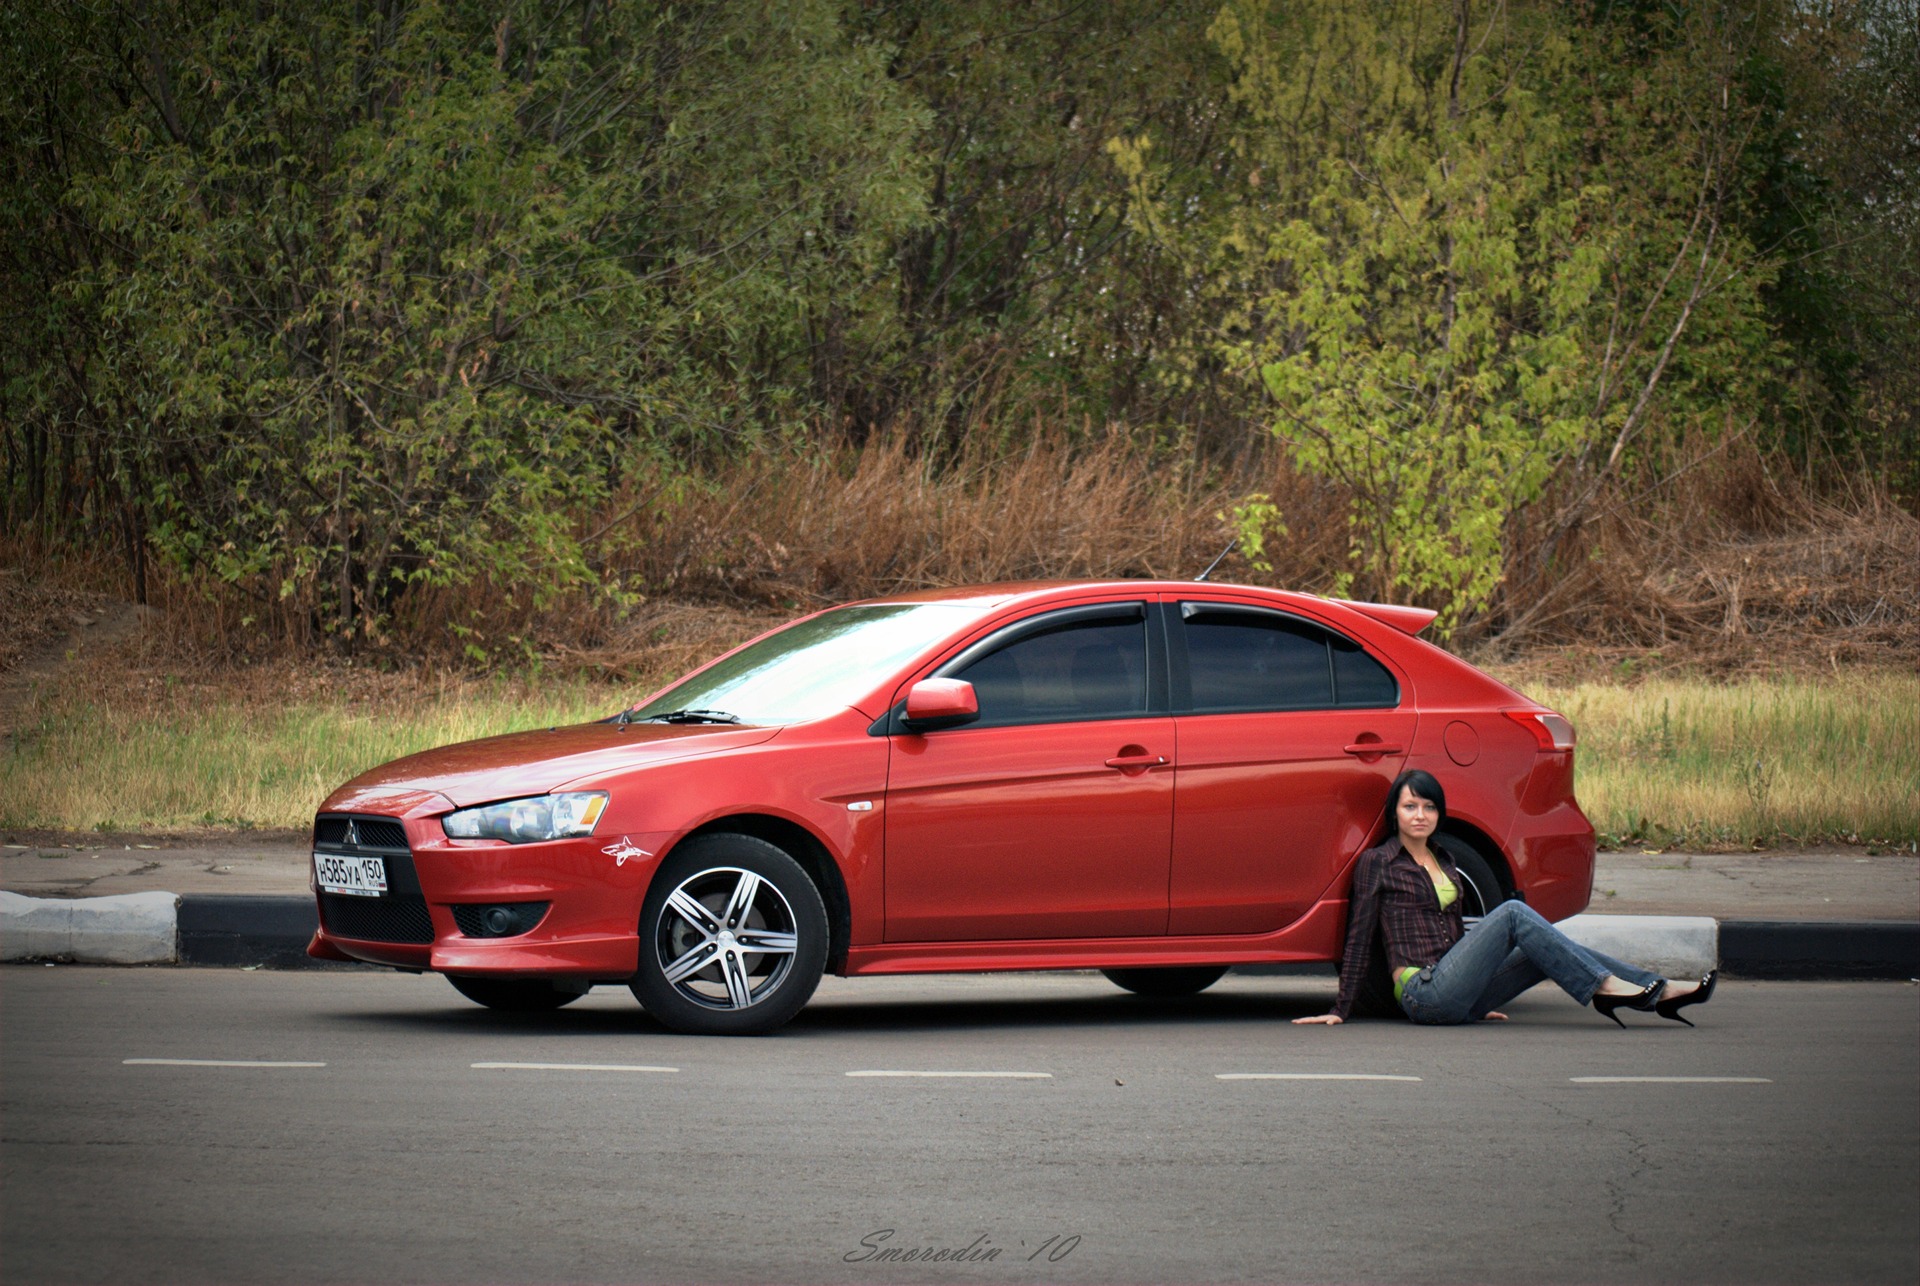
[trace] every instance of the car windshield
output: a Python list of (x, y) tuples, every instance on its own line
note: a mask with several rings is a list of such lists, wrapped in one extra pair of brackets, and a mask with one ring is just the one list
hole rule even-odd
[(729, 715), (744, 723), (763, 725), (806, 722), (840, 710), (866, 694), (887, 674), (985, 610), (966, 604), (924, 603), (845, 607), (792, 624), (665, 691), (626, 716), (633, 721), (669, 718), (675, 722), (726, 722)]

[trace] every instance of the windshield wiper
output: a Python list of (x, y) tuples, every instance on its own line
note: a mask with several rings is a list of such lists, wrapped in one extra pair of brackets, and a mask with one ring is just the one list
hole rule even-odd
[(660, 722), (672, 724), (694, 724), (698, 723), (739, 724), (743, 722), (739, 717), (728, 712), (709, 709), (683, 709), (647, 716), (639, 721), (647, 722)]

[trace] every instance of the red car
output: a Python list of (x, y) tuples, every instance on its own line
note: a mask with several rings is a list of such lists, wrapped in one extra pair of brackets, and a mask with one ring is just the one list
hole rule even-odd
[(1384, 831), (1387, 784), (1410, 766), (1432, 770), (1448, 788), (1447, 836), (1469, 883), (1469, 912), (1517, 895), (1554, 920), (1582, 911), (1591, 895), (1595, 834), (1573, 797), (1573, 730), (1566, 720), (1417, 637), (1434, 613), (1207, 582), (1019, 583), (916, 593), (837, 607), (799, 619), (717, 658), (634, 707), (601, 722), (469, 742), (406, 757), (357, 777), (327, 798), (314, 823), (314, 882), (321, 922), (310, 955), (443, 973), (469, 999), (504, 1010), (557, 1008), (597, 984), (625, 984), (661, 1023), (688, 1032), (740, 1035), (774, 1030), (800, 1010), (822, 976), (1096, 967), (1125, 989), (1158, 996), (1198, 992), (1236, 964), (1336, 960), (1343, 940), (1351, 861)]

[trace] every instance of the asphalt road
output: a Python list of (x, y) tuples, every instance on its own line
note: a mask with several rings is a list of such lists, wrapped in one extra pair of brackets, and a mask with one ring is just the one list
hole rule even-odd
[(1281, 1020), (1325, 1008), (1331, 983), (1307, 978), (1233, 978), (1191, 1002), (1141, 1002), (1088, 975), (830, 981), (796, 1024), (772, 1039), (714, 1040), (665, 1034), (622, 992), (603, 990), (550, 1016), (504, 1017), (467, 1004), (440, 979), (382, 974), (11, 967), (0, 971), (0, 1268), (8, 1282), (761, 1281), (1889, 1281), (1920, 1279), (1920, 1003), (1908, 983), (1725, 984), (1694, 1030), (1636, 1015), (1625, 1033), (1550, 992), (1522, 999), (1510, 1024), (1427, 1030), (1384, 1021), (1295, 1029)]

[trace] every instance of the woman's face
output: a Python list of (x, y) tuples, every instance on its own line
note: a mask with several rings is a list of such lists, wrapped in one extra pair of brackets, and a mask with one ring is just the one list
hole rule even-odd
[(1403, 786), (1396, 807), (1396, 815), (1399, 831), (1403, 840), (1416, 839), (1425, 840), (1434, 832), (1440, 819), (1438, 809), (1433, 802), (1416, 795), (1411, 786)]

